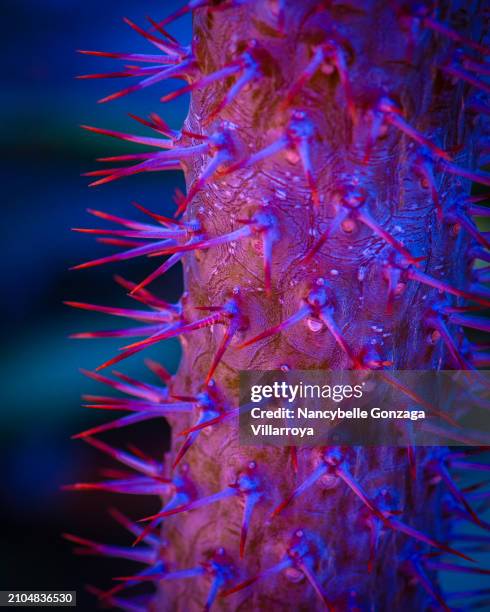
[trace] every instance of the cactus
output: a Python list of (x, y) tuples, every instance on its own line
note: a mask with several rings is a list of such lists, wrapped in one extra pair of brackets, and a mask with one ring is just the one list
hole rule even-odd
[[(106, 102), (173, 78), (184, 80), (163, 102), (191, 92), (190, 110), (182, 130), (171, 129), (157, 113), (138, 121), (155, 133), (141, 136), (85, 126), (91, 131), (147, 146), (149, 151), (104, 159), (114, 166), (89, 173), (97, 185), (139, 173), (183, 168), (188, 194), (177, 193), (174, 219), (138, 206), (145, 217), (137, 221), (93, 211), (94, 216), (113, 223), (116, 229), (85, 229), (120, 249), (114, 254), (76, 266), (82, 268), (148, 256), (156, 263), (153, 274), (135, 283), (118, 278), (125, 291), (143, 305), (141, 311), (72, 302), (73, 306), (135, 320), (136, 326), (76, 336), (130, 338), (120, 352), (97, 369), (104, 369), (169, 338), (180, 337), (184, 356), (174, 377), (153, 360), (146, 363), (160, 383), (152, 386), (118, 374), (86, 373), (125, 397), (91, 396), (91, 405), (123, 411), (123, 416), (78, 435), (87, 442), (132, 470), (134, 475), (70, 487), (161, 497), (162, 509), (143, 524), (115, 515), (137, 539), (137, 546), (122, 548), (67, 535), (86, 552), (126, 558), (143, 563), (142, 572), (120, 579), (110, 591), (94, 591), (105, 603), (127, 610), (405, 610), (448, 609), (462, 602), (443, 592), (438, 580), (439, 571), (488, 574), (463, 553), (465, 536), (482, 546), (487, 535), (457, 536), (458, 525), (473, 524), (480, 531), (489, 527), (477, 514), (478, 502), (461, 485), (461, 470), (486, 470), (463, 451), (449, 448), (252, 448), (239, 446), (237, 424), (237, 375), (245, 369), (476, 369), (490, 363), (486, 347), (469, 338), (464, 329), (490, 330), (487, 320), (472, 311), (488, 307), (488, 235), (477, 227), (477, 218), (490, 216), (481, 196), (471, 195), (472, 183), (490, 186), (490, 174), (481, 169), (488, 146), (485, 133), (490, 112), (485, 18), (489, 7), (482, 2), (351, 0), (192, 0), (179, 11), (145, 29), (127, 21), (152, 47), (148, 54), (85, 52), (131, 63), (114, 76), (133, 77), (136, 83), (101, 100)], [(156, 461), (108, 445), (98, 436), (104, 432), (163, 417), (172, 425), (172, 450)], [(169, 303), (151, 292), (151, 283), (180, 262), (186, 291), (178, 303)], [(193, 14), (193, 44), (184, 47), (167, 32), (167, 25), (187, 12)], [(151, 581), (157, 588), (152, 602), (130, 598), (132, 586)], [(486, 594), (466, 593), (475, 606)]]

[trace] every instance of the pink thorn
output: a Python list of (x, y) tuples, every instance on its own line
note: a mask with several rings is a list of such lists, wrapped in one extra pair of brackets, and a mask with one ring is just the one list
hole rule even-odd
[(112, 330), (103, 330), (95, 332), (86, 332), (71, 334), (68, 338), (77, 339), (89, 339), (112, 338), (130, 338), (146, 336), (152, 333), (156, 333), (162, 329), (162, 325), (155, 325), (153, 326), (138, 327)]
[(462, 61), (464, 67), (470, 70), (470, 71), (478, 73), (484, 76), (490, 76), (490, 69), (487, 64), (473, 61), (470, 57), (464, 57)]
[(175, 265), (184, 258), (184, 253), (180, 252), (172, 255), (162, 264), (132, 289), (131, 294), (137, 293), (150, 284), (155, 280), (163, 275)]
[(281, 105), (283, 110), (291, 105), (294, 99), (300, 92), (306, 84), (314, 75), (323, 63), (325, 59), (324, 52), (322, 47), (317, 47), (313, 56), (309, 63), (305, 68), (297, 81), (293, 84)]
[(165, 140), (158, 138), (145, 137), (135, 136), (136, 135), (110, 130), (104, 129), (86, 125), (81, 125), (81, 128), (91, 132), (135, 143), (159, 148), (170, 149), (173, 147), (173, 140)]
[(413, 264), (423, 260), (426, 257), (415, 257), (398, 241), (387, 231), (376, 222), (367, 212), (356, 210), (355, 212), (355, 216), (370, 229), (384, 240), (411, 263)]
[(268, 236), (268, 232), (264, 232), (262, 240), (263, 242), (263, 256), (264, 278), (264, 288), (266, 293), (270, 298), (272, 291), (271, 283), (272, 265), (272, 252), (273, 240), (269, 234)]
[(217, 313), (188, 324), (172, 326), (172, 328), (157, 334), (149, 338), (124, 347), (123, 348), (127, 350), (136, 349), (141, 349), (167, 339), (206, 327), (217, 324), (223, 323), (221, 313)]
[(155, 561), (155, 552), (149, 549), (129, 549), (122, 547), (102, 544), (66, 533), (62, 537), (70, 542), (85, 547), (78, 551), (83, 554), (104, 555), (102, 556), (116, 557), (150, 565)]
[(260, 580), (262, 576), (263, 575), (259, 574), (237, 585), (231, 589), (227, 590), (222, 593), (221, 597), (225, 598), (253, 584), (259, 580)]
[(89, 208), (87, 211), (90, 214), (96, 217), (116, 223), (135, 230), (150, 230), (155, 228), (152, 225), (140, 223), (117, 216), (101, 211)]
[(210, 248), (233, 241), (248, 237), (251, 235), (251, 229), (247, 226), (223, 235), (198, 241), (191, 241), (183, 245), (178, 245), (160, 249), (155, 253), (157, 256), (162, 255), (166, 255), (172, 253), (179, 253)]
[(86, 370), (81, 369), (82, 374), (96, 381), (107, 385), (117, 390), (132, 396), (139, 397), (148, 401), (157, 403), (166, 398), (164, 391), (159, 389), (150, 387), (138, 388), (132, 384), (125, 384), (118, 381), (115, 381), (100, 374)]
[(209, 0), (190, 0), (188, 3), (168, 16), (163, 20), (159, 22), (154, 24), (154, 28), (162, 28), (166, 26), (188, 13), (209, 5)]
[(181, 401), (198, 402), (199, 400), (197, 396), (193, 396), (181, 395), (172, 394), (171, 398)]
[(147, 453), (143, 452), (140, 448), (135, 445), (131, 443), (127, 445), (127, 448), (138, 457), (148, 462), (153, 462), (153, 460)]
[(297, 567), (303, 572), (321, 601), (323, 602), (328, 612), (335, 612), (332, 606), (323, 590), (317, 578), (309, 566), (304, 562), (300, 562)]
[(290, 146), (290, 140), (285, 136), (283, 136), (258, 152), (241, 161), (231, 165), (222, 173), (226, 175), (241, 169), (247, 168), (256, 164), (286, 149)]
[(476, 302), (485, 306), (490, 307), (490, 298), (485, 298), (474, 293), (461, 290), (454, 287), (438, 279), (436, 279), (420, 271), (410, 268), (407, 272), (410, 279), (421, 283), (444, 292)]
[(237, 491), (231, 487), (212, 495), (181, 505), (141, 519), (141, 521), (155, 521), (153, 520), (164, 518), (185, 512), (194, 510), (209, 505), (236, 495)]
[(292, 566), (294, 562), (288, 557), (286, 557), (276, 565), (237, 585), (231, 589), (227, 590), (222, 593), (221, 597), (227, 597), (245, 588), (266, 577), (280, 572)]
[(96, 368), (97, 372), (111, 366), (116, 364), (130, 357), (144, 349), (144, 347), (138, 347), (130, 349), (124, 351), (112, 358), (104, 362)]
[[(487, 193), (489, 192), (478, 195), (470, 196), (466, 198), (466, 202), (467, 201), (471, 203), (476, 203), (484, 201), (488, 201), (490, 198), (490, 193)], [(481, 208), (483, 207), (479, 207), (477, 208)]]
[(296, 146), (296, 148), (301, 159), (307, 183), (311, 192), (313, 204), (317, 207), (320, 205), (318, 187), (315, 179), (314, 179), (312, 166), (310, 152), (310, 147), (308, 141), (305, 139), (301, 139)]
[[(181, 169), (181, 164), (182, 160), (193, 156), (199, 151), (199, 147), (207, 147), (207, 145), (198, 145), (191, 147), (186, 147), (170, 149), (166, 151), (151, 152), (150, 154), (142, 154), (131, 157), (136, 159), (143, 158), (143, 162), (130, 166), (104, 169), (85, 173), (85, 176), (106, 176), (98, 181), (90, 183), (92, 187), (125, 177), (144, 172), (157, 172), (159, 171)], [(130, 156), (125, 156), (127, 160)]]
[(473, 237), (475, 241), (482, 245), (485, 249), (490, 249), (490, 243), (488, 239), (479, 231), (478, 227), (474, 224), (472, 220), (468, 218), (463, 214), (458, 214), (456, 217), (456, 221), (467, 231), (469, 235)]
[(151, 419), (163, 417), (165, 415), (154, 412), (149, 412), (145, 413), (137, 413), (122, 417), (119, 419), (91, 428), (73, 436), (72, 439), (82, 439), (97, 434), (118, 429)]
[(240, 326), (238, 322), (232, 322), (228, 326), (226, 330), (222, 340), (214, 357), (212, 363), (208, 372), (205, 379), (204, 384), (207, 386), (211, 380), (225, 352), (229, 346)]
[(488, 94), (490, 93), (490, 85), (474, 76), (473, 74), (456, 66), (447, 64), (440, 67), (445, 72), (456, 78), (460, 79), (466, 82), (472, 86)]
[[(254, 80), (258, 78), (262, 75), (255, 61), (249, 69), (245, 70), (243, 73), (229, 90), (222, 100), (212, 111), (205, 121), (206, 125), (210, 123), (228, 106), (229, 106), (242, 90)], [(250, 62), (254, 61), (250, 58)]]
[(405, 395), (424, 408), (429, 414), (433, 414), (444, 420), (455, 427), (459, 427), (458, 423), (450, 416), (439, 410), (434, 406), (429, 403), (412, 389), (399, 381), (386, 372), (379, 371), (378, 376), (386, 382), (403, 393)]
[(338, 74), (339, 74), (340, 81), (344, 90), (347, 106), (351, 119), (354, 124), (357, 122), (357, 114), (352, 93), (352, 89), (348, 73), (347, 64), (345, 59), (345, 55), (341, 49), (337, 47), (334, 54), (334, 59)]
[(72, 228), (72, 231), (88, 234), (115, 236), (130, 238), (135, 238), (140, 240), (157, 239), (177, 239), (185, 236), (187, 232), (183, 230), (177, 230), (161, 229), (153, 227), (153, 228), (146, 230), (130, 230), (126, 229), (122, 230), (118, 229), (94, 228)]
[(212, 419), (207, 420), (179, 433), (180, 436), (186, 436), (192, 433), (197, 432), (203, 429), (223, 422), (230, 419), (235, 416), (238, 416), (239, 412), (238, 408), (229, 411), (219, 416)]
[(335, 474), (347, 484), (347, 485), (354, 493), (366, 506), (372, 513), (384, 522), (386, 521), (384, 514), (377, 507), (367, 496), (361, 487), (350, 474), (347, 469), (338, 467), (335, 470)]
[(172, 469), (175, 469), (183, 458), (184, 456), (191, 447), (197, 438), (200, 432), (195, 432), (191, 433), (187, 436), (179, 450), (175, 459), (172, 465)]
[(450, 315), (450, 322), (456, 325), (464, 326), (465, 327), (482, 331), (490, 334), (490, 322), (488, 318), (484, 317), (467, 316), (467, 315), (455, 313)]
[(260, 580), (274, 574), (277, 574), (282, 571), (293, 565), (293, 561), (288, 557), (281, 561), (276, 565), (267, 569), (253, 577), (248, 579), (232, 588), (222, 593), (221, 597), (227, 597), (242, 590)]
[[(91, 409), (110, 411), (120, 411), (133, 412), (150, 411), (154, 409), (158, 410), (164, 405), (168, 405), (166, 404), (146, 402), (139, 400), (134, 400), (123, 398), (109, 398), (105, 399), (103, 395), (100, 399), (96, 399), (101, 396), (95, 396), (95, 402), (99, 401), (102, 403), (84, 404), (83, 407)], [(83, 396), (87, 398), (92, 396)]]
[(447, 553), (455, 555), (472, 563), (474, 560), (462, 553), (442, 543), (403, 523), (392, 517), (385, 519), (385, 525), (408, 536), (413, 538)]
[[(147, 160), (149, 161), (155, 158), (155, 153), (152, 151), (147, 153), (133, 153), (125, 155), (112, 155), (108, 157), (98, 157), (96, 161), (105, 162), (117, 162)], [(121, 166), (118, 168), (109, 168), (102, 170), (97, 170), (93, 172), (85, 172), (84, 176), (101, 176), (111, 174), (118, 171), (129, 169), (125, 166)]]
[(182, 56), (186, 54), (186, 49), (172, 42), (170, 38), (170, 42), (164, 41), (149, 33), (144, 30), (127, 18), (124, 18), (124, 21), (128, 26), (146, 39), (159, 49), (171, 55), (178, 56)]
[(458, 32), (430, 17), (424, 17), (422, 20), (422, 24), (426, 27), (436, 32), (445, 36), (454, 41), (469, 47), (485, 55), (490, 54), (490, 49), (485, 45), (483, 45), (464, 36)]
[(184, 223), (176, 220), (153, 212), (144, 207), (136, 202), (132, 202), (132, 205), (136, 208), (162, 225), (167, 227), (169, 226), (173, 227), (177, 226), (182, 228), (186, 227)]
[[(174, 78), (185, 78), (194, 65), (194, 60), (191, 59), (159, 71), (155, 74), (147, 78), (142, 80), (138, 83), (100, 99), (98, 103), (106, 103), (115, 100), (153, 85), (163, 80)], [(135, 76), (140, 76), (136, 74)]]
[(222, 155), (217, 153), (189, 189), (188, 193), (180, 203), (176, 212), (175, 213), (175, 217), (177, 217), (185, 211), (194, 198), (214, 176), (222, 164)]
[(465, 370), (471, 369), (470, 366), (463, 357), (458, 349), (455, 342), (450, 333), (445, 322), (439, 317), (433, 321), (434, 326), (440, 334), (452, 358), (457, 365), (460, 369)]
[(172, 42), (178, 47), (179, 46), (178, 41), (178, 40), (169, 33), (163, 26), (152, 19), (151, 17), (147, 16), (147, 18), (150, 23), (154, 28), (156, 30), (161, 33), (164, 37), (168, 39)]
[(104, 244), (126, 248), (131, 248), (136, 247), (141, 245), (141, 242), (134, 240), (133, 241), (129, 240), (110, 238), (100, 237), (95, 240), (102, 244)]
[(331, 235), (340, 227), (343, 222), (348, 216), (350, 211), (344, 207), (339, 210), (327, 229), (321, 236), (317, 242), (312, 246), (301, 261), (302, 265), (310, 263), (313, 258), (320, 250)]
[(171, 315), (163, 311), (156, 312), (110, 307), (103, 306), (86, 303), (75, 302), (71, 301), (64, 301), (63, 303), (68, 306), (90, 311), (98, 312), (115, 316), (127, 318), (150, 323), (156, 321), (162, 323), (168, 323), (171, 318)]
[(73, 270), (82, 269), (119, 261), (122, 261), (142, 256), (160, 252), (169, 243), (168, 239), (167, 240), (159, 241), (112, 255), (105, 257), (80, 264), (73, 267), (70, 269)]
[(173, 380), (173, 377), (163, 365), (151, 359), (147, 358), (144, 363), (161, 381), (167, 385), (171, 384)]
[(424, 589), (441, 607), (445, 612), (452, 612), (443, 599), (440, 593), (435, 589), (430, 580), (425, 572), (421, 567), (419, 563), (413, 561), (410, 563), (411, 567), (411, 572)]
[(289, 449), (292, 467), (293, 467), (293, 470), (296, 474), (298, 471), (298, 451), (296, 446), (290, 446)]
[(473, 353), (472, 358), (472, 364), (477, 368), (488, 369), (490, 366), (490, 352), (479, 352)]
[(159, 476), (161, 468), (156, 464), (151, 464), (146, 461), (141, 460), (127, 452), (116, 449), (98, 439), (90, 437), (85, 437), (83, 440), (121, 463), (135, 470), (150, 476), (157, 477)]
[(89, 183), (89, 187), (94, 187), (118, 180), (122, 178), (146, 172), (156, 172), (174, 170), (181, 170), (181, 163), (176, 160), (172, 160), (164, 161), (160, 160), (159, 153), (155, 153), (146, 161), (129, 167), (119, 168), (112, 168), (108, 170), (97, 171), (85, 174), (85, 176), (95, 176), (105, 174), (104, 178)]
[[(98, 157), (96, 161), (103, 162), (123, 162), (127, 161), (150, 160), (156, 155), (152, 150), (151, 152), (135, 154), (129, 154), (110, 156)], [(85, 173), (84, 176), (99, 176), (105, 174), (111, 173), (118, 170), (123, 170), (127, 167), (121, 167), (119, 168), (113, 168), (101, 170), (90, 172)]]
[(174, 142), (180, 138), (181, 133), (177, 131), (170, 128), (156, 113), (152, 113), (149, 115), (150, 119), (146, 119), (132, 113), (128, 113), (128, 116), (137, 122), (165, 136)]
[(133, 378), (123, 373), (114, 370), (113, 375), (120, 379), (134, 386), (147, 391), (152, 392), (157, 392), (163, 394), (161, 388), (153, 385), (148, 384)]
[(184, 94), (192, 92), (196, 88), (206, 87), (215, 82), (223, 80), (237, 73), (240, 69), (240, 67), (232, 64), (208, 75), (206, 75), (200, 79), (190, 84), (165, 95), (161, 99), (162, 102), (169, 102)]
[[(88, 172), (82, 174), (82, 176), (91, 177), (103, 176), (105, 182), (109, 182), (110, 180), (114, 180), (112, 176), (129, 169), (125, 167), (114, 167), (112, 168), (101, 169), (97, 170)], [(153, 153), (148, 154), (143, 154), (143, 159), (149, 159), (153, 158)], [(99, 161), (103, 161), (107, 158), (100, 158)], [(94, 183), (90, 183), (89, 186), (94, 186)], [(96, 181), (97, 185), (101, 182)], [(120, 156), (117, 156), (117, 159), (120, 159)], [(126, 158), (129, 156), (123, 156)]]
[(157, 64), (170, 63), (176, 63), (180, 61), (178, 58), (172, 58), (161, 55), (140, 54), (130, 53), (125, 54), (123, 53), (107, 52), (83, 50), (77, 50), (78, 53), (85, 55), (109, 58), (146, 63), (153, 63)]
[[(140, 290), (138, 295), (131, 295), (131, 297), (148, 305), (149, 306), (158, 310), (165, 310), (163, 309), (171, 310), (176, 314), (180, 314), (180, 308), (179, 304), (172, 304), (161, 299), (146, 290)], [(132, 292), (136, 286), (136, 284), (123, 278), (119, 275), (115, 275), (114, 280), (120, 285), (128, 291), (132, 293)]]
[(157, 496), (167, 492), (169, 487), (170, 481), (166, 482), (148, 478), (133, 477), (128, 478), (90, 483), (77, 483), (70, 485), (66, 485), (62, 487), (63, 490), (72, 491), (101, 491), (124, 494), (137, 495), (146, 495)]
[(240, 558), (243, 559), (245, 552), (247, 537), (254, 508), (259, 500), (259, 496), (252, 493), (249, 493), (246, 497), (244, 511), (241, 528), (240, 535), (240, 541), (239, 550)]
[(485, 472), (490, 471), (490, 465), (486, 463), (478, 463), (474, 462), (457, 460), (453, 460), (451, 463), (451, 468), (462, 469), (472, 469), (478, 471), (483, 471)]
[[(84, 438), (104, 432), (129, 426), (142, 422), (158, 418), (164, 418), (172, 414), (177, 414), (188, 413), (192, 411), (192, 405), (182, 404), (164, 404), (160, 407), (156, 407), (150, 410), (142, 411), (138, 411), (131, 415), (125, 416), (110, 422), (102, 424), (75, 435), (71, 438), (76, 439)], [(102, 406), (95, 406), (94, 407), (99, 408)]]
[[(139, 68), (135, 67), (130, 70), (123, 72), (96, 73), (88, 74), (78, 75), (74, 78), (81, 80), (101, 79), (110, 78), (124, 78), (144, 75), (148, 73), (142, 69), (138, 70)], [(153, 67), (151, 70), (155, 71), (159, 69)]]
[(449, 490), (456, 500), (463, 505), (463, 506), (472, 518), (475, 524), (476, 524), (484, 529), (484, 523), (480, 519), (468, 502), (465, 496), (459, 489), (454, 482), (445, 465), (438, 465), (438, 471)]
[(118, 405), (120, 403), (130, 403), (133, 401), (139, 401), (137, 400), (132, 400), (132, 398), (123, 398), (88, 394), (81, 395), (85, 401), (92, 402), (99, 402)]
[[(472, 216), (483, 217), (485, 218), (490, 217), (490, 206), (483, 206), (476, 204), (471, 204), (467, 209), (467, 213)], [(485, 195), (485, 200), (488, 200), (488, 195)]]
[(328, 467), (323, 461), (304, 482), (298, 487), (282, 502), (274, 509), (271, 515), (271, 519), (272, 519), (279, 515), (291, 502), (305, 491), (310, 487), (315, 484), (317, 480), (327, 473)]
[(359, 369), (363, 366), (362, 365), (358, 358), (357, 358), (348, 344), (334, 320), (332, 314), (332, 308), (323, 308), (320, 312), (320, 318), (327, 327), (337, 343), (350, 360), (354, 368)]
[[(108, 512), (111, 517), (119, 524), (123, 527), (130, 533), (134, 535), (139, 535), (143, 529), (128, 518), (128, 517), (118, 510), (114, 508), (109, 508)], [(160, 548), (161, 544), (159, 539), (150, 538), (146, 538), (146, 543), (154, 548)]]
[(391, 113), (387, 113), (385, 117), (388, 122), (421, 145), (426, 147), (432, 151), (437, 156), (445, 160), (450, 160), (451, 156), (446, 152), (441, 149), (431, 141), (407, 123), (402, 117), (397, 114)]
[(479, 568), (464, 566), (460, 566), (456, 564), (440, 562), (431, 562), (426, 563), (431, 569), (443, 571), (450, 571), (482, 575), (490, 575), (490, 571), (483, 568)]
[(271, 336), (277, 334), (300, 321), (310, 314), (311, 310), (310, 306), (304, 305), (293, 315), (281, 323), (263, 332), (238, 346), (238, 349), (242, 349)]
[(152, 537), (152, 533), (158, 524), (158, 520), (156, 519), (152, 521), (145, 527), (144, 527), (138, 535), (133, 543), (133, 546), (136, 546), (142, 542), (145, 538)]

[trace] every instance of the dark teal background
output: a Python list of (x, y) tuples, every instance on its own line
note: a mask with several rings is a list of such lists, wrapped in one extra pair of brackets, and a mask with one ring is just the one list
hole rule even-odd
[[(135, 306), (112, 281), (112, 275), (118, 271), (135, 280), (151, 269), (138, 262), (76, 272), (67, 271), (70, 266), (113, 251), (90, 238), (70, 232), (70, 227), (101, 225), (84, 211), (88, 207), (139, 217), (130, 206), (132, 199), (161, 212), (176, 210), (171, 198), (176, 186), (184, 187), (179, 173), (149, 175), (90, 190), (80, 173), (96, 168), (95, 157), (129, 150), (125, 144), (81, 131), (78, 126), (83, 123), (123, 130), (139, 129), (126, 113), (144, 114), (156, 109), (177, 128), (188, 110), (185, 97), (164, 107), (158, 100), (176, 81), (107, 105), (98, 105), (95, 100), (125, 85), (120, 81), (75, 81), (75, 75), (116, 69), (117, 62), (78, 55), (76, 49), (153, 52), (147, 44), (121, 21), (125, 15), (143, 26), (146, 13), (162, 19), (178, 2), (95, 0), (9, 0), (2, 2), (2, 84), (0, 93), (1, 129), (0, 133), (2, 222), (1, 317), (2, 324), (0, 438), (0, 589), (78, 590), (79, 609), (95, 610), (95, 600), (84, 593), (84, 583), (110, 587), (112, 576), (136, 570), (138, 566), (103, 558), (76, 557), (60, 535), (64, 530), (108, 542), (128, 543), (132, 540), (110, 519), (104, 509), (111, 505), (124, 509), (136, 519), (158, 508), (156, 502), (109, 496), (60, 492), (61, 484), (100, 478), (99, 467), (116, 467), (114, 463), (69, 436), (100, 421), (103, 416), (80, 407), (80, 394), (107, 391), (79, 374), (78, 367), (92, 369), (116, 352), (117, 342), (67, 340), (70, 332), (117, 327), (125, 322), (63, 307), (63, 298), (109, 305)], [(134, 441), (157, 458), (167, 440), (165, 425), (155, 421), (150, 427), (143, 426), (104, 438), (118, 446)], [(169, 299), (176, 299), (180, 292), (179, 265), (156, 288)], [(177, 343), (170, 342), (151, 352), (173, 370), (178, 362)], [(182, 19), (171, 29), (182, 41), (190, 40), (190, 20)], [(155, 382), (136, 359), (120, 369)]]

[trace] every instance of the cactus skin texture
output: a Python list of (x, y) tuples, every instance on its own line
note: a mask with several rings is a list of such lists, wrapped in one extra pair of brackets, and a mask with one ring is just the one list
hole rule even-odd
[[(127, 395), (91, 398), (92, 405), (123, 410), (123, 416), (78, 436), (134, 471), (127, 478), (71, 485), (72, 489), (94, 489), (162, 497), (162, 511), (143, 524), (115, 515), (138, 539), (136, 547), (120, 548), (67, 535), (86, 552), (139, 560), (145, 569), (96, 594), (107, 604), (127, 610), (399, 610), (476, 609), (486, 595), (469, 591), (467, 601), (441, 592), (437, 570), (490, 574), (467, 557), (456, 532), (471, 522), (480, 534), (490, 527), (478, 517), (478, 494), (463, 491), (461, 470), (486, 470), (466, 450), (442, 448), (328, 448), (274, 449), (239, 447), (237, 427), (237, 372), (246, 369), (474, 369), (490, 363), (486, 347), (468, 339), (466, 327), (488, 332), (488, 322), (475, 311), (490, 305), (487, 288), (488, 237), (474, 222), (490, 213), (471, 192), (472, 182), (490, 186), (490, 175), (481, 169), (487, 149), (489, 47), (485, 45), (487, 3), (481, 2), (416, 2), (300, 0), (194, 0), (174, 15), (143, 30), (129, 22), (153, 46), (148, 55), (90, 53), (115, 57), (131, 64), (122, 75), (138, 79), (135, 85), (102, 99), (106, 102), (175, 76), (185, 82), (163, 101), (191, 91), (190, 110), (182, 130), (175, 131), (156, 115), (139, 121), (156, 132), (153, 137), (128, 135), (89, 127), (92, 131), (148, 145), (148, 153), (106, 159), (115, 167), (93, 172), (96, 185), (141, 172), (183, 168), (188, 195), (177, 194), (178, 213), (173, 220), (143, 209), (149, 217), (136, 221), (91, 212), (115, 224), (116, 230), (85, 230), (120, 248), (115, 254), (76, 267), (84, 267), (152, 255), (156, 271), (137, 285), (119, 278), (119, 283), (147, 309), (116, 309), (80, 303), (70, 305), (133, 319), (139, 323), (125, 330), (76, 334), (80, 337), (120, 336), (129, 339), (123, 351), (97, 369), (103, 369), (170, 337), (180, 337), (184, 354), (177, 374), (171, 377), (159, 363), (147, 361), (161, 387), (95, 372), (87, 374)], [(153, 418), (166, 418), (172, 427), (172, 450), (156, 462), (107, 445), (98, 434)], [(185, 294), (176, 305), (150, 293), (150, 283), (176, 263), (183, 266)], [(166, 25), (186, 12), (193, 12), (193, 45), (182, 47), (166, 32)], [(157, 590), (152, 599), (131, 598), (131, 587), (153, 581)], [(478, 547), (489, 535), (474, 535)]]

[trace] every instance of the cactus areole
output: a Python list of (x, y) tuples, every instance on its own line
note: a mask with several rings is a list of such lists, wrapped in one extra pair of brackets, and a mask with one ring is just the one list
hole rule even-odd
[[(490, 47), (485, 37), (490, 7), (485, 1), (287, 0), (192, 0), (174, 14), (141, 27), (127, 20), (128, 25), (148, 42), (148, 54), (84, 51), (121, 60), (132, 85), (103, 99), (105, 103), (169, 79), (181, 79), (162, 103), (190, 92), (190, 109), (182, 129), (173, 129), (155, 112), (138, 122), (146, 126), (130, 134), (86, 126), (90, 131), (148, 146), (146, 151), (105, 159), (104, 169), (89, 173), (97, 185), (138, 173), (183, 169), (188, 193), (177, 193), (174, 218), (142, 208), (138, 220), (90, 211), (113, 226), (90, 231), (117, 248), (113, 254), (75, 267), (111, 264), (137, 257), (150, 257), (156, 268), (148, 278), (118, 281), (140, 308), (117, 308), (74, 302), (70, 305), (136, 321), (122, 330), (76, 334), (80, 337), (120, 337), (124, 346), (99, 371), (175, 336), (181, 340), (183, 357), (175, 376), (155, 361), (146, 361), (159, 385), (97, 371), (86, 374), (124, 394), (91, 398), (94, 405), (122, 411), (108, 423), (78, 436), (125, 466), (124, 477), (70, 486), (161, 498), (161, 511), (151, 517), (114, 515), (138, 540), (127, 548), (66, 536), (86, 552), (121, 557), (142, 563), (142, 568), (107, 590), (94, 591), (104, 604), (126, 610), (306, 610), (357, 611), (483, 609), (484, 593), (446, 594), (439, 581), (440, 571), (480, 574), (485, 581), (490, 573), (467, 555), (457, 533), (470, 524), (476, 546), (484, 546), (486, 524), (477, 512), (480, 508), (461, 483), (461, 470), (486, 470), (473, 450), (447, 447), (253, 447), (239, 444), (238, 414), (238, 372), (250, 370), (476, 370), (490, 363), (487, 347), (465, 329), (489, 330), (481, 311), (489, 305), (487, 234), (476, 225), (489, 211), (471, 191), (473, 184), (490, 186), (490, 175), (483, 168), (488, 150)], [(152, 419), (167, 419), (172, 429), (171, 451), (154, 459), (108, 445), (104, 432)], [(176, 304), (152, 292), (151, 283), (176, 264), (183, 267), (185, 293)], [(193, 13), (193, 42), (184, 47), (166, 29), (185, 13)], [(154, 586), (152, 595), (141, 596), (141, 583)]]

